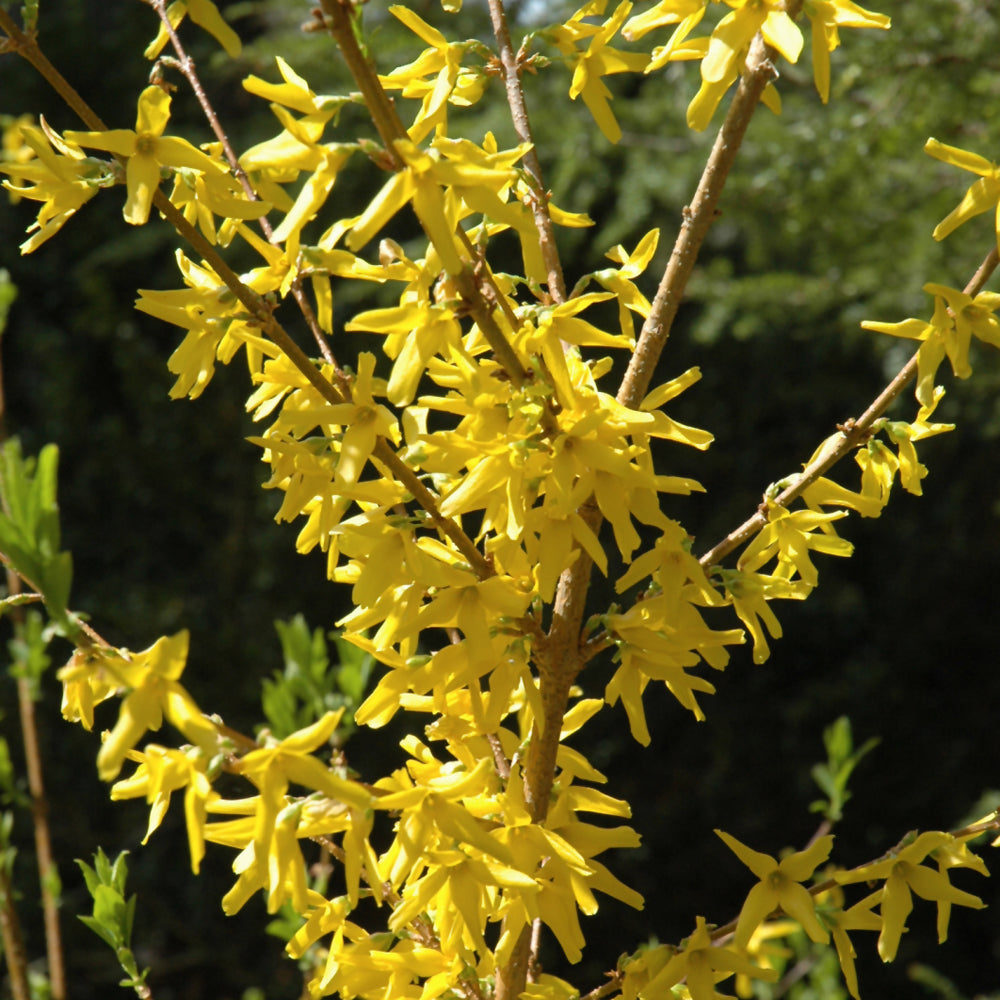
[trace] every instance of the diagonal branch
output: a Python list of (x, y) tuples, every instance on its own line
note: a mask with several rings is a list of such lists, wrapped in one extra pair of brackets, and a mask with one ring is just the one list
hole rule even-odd
[(773, 60), (777, 54), (758, 33), (751, 45), (744, 73), (718, 134), (690, 205), (684, 209), (682, 225), (635, 350), (616, 398), (623, 405), (636, 408), (647, 391), (658, 361), (669, 335), (702, 245), (712, 224), (717, 217), (719, 200), (754, 112), (766, 87), (776, 76)]
[[(249, 201), (259, 201), (258, 196), (238, 158), (207, 94), (198, 75), (194, 61), (187, 53), (168, 15), (165, 0), (146, 0), (158, 15), (168, 34), (177, 59), (161, 59), (171, 65), (176, 66), (187, 80), (209, 124), (219, 143), (235, 177)], [(349, 381), (337, 362), (302, 287), (302, 278), (297, 275), (291, 284), (291, 292), (326, 362), (332, 366), (341, 388), (349, 392)], [(274, 245), (278, 245), (273, 237), (273, 228), (265, 215), (257, 220), (266, 239)]]
[[(756, 106), (775, 72), (771, 59), (776, 55), (758, 34), (751, 46), (746, 70), (732, 100), (690, 208), (686, 211), (680, 234), (617, 397), (623, 405), (636, 408), (647, 390), (701, 246), (715, 216), (720, 195)], [(524, 777), (526, 801), (530, 802), (535, 822), (544, 820), (554, 776), (561, 721), (568, 704), (570, 687), (588, 659), (589, 651), (580, 639), (592, 569), (592, 559), (583, 551), (560, 578), (555, 597), (550, 631), (538, 651), (540, 686), (545, 712), (542, 730), (533, 733)], [(526, 927), (515, 947), (509, 964), (497, 973), (496, 1000), (513, 1000), (524, 990), (530, 958), (530, 933)], [(603, 518), (592, 498), (579, 512), (589, 528), (597, 533)]]
[[(217, 250), (184, 216), (160, 189), (154, 193), (154, 205), (194, 251), (198, 253), (246, 309), (252, 318), (286, 355), (299, 371), (326, 401), (336, 404), (348, 402), (350, 398), (327, 379), (277, 320), (271, 307), (255, 292), (245, 285)], [(415, 500), (429, 515), (436, 528), (452, 541), (481, 580), (495, 575), (492, 566), (456, 521), (443, 517), (438, 509), (436, 499), (411, 468), (404, 463), (383, 438), (379, 438), (373, 454), (411, 494)], [(33, 65), (91, 131), (107, 131), (108, 127), (45, 56), (33, 38), (21, 31), (7, 13), (0, 7), (0, 28), (9, 36), (15, 51)]]
[[(786, 507), (799, 496), (814, 482), (866, 439), (874, 425), (918, 372), (918, 350), (868, 407), (860, 417), (846, 422), (841, 428), (839, 438), (800, 474), (796, 478), (794, 483), (769, 502), (771, 506)], [(757, 534), (768, 523), (765, 511), (758, 511), (701, 557), (699, 561), (705, 569), (709, 569), (731, 552)], [(973, 297), (979, 293), (1000, 261), (1000, 255), (994, 245), (964, 289), (964, 293)]]

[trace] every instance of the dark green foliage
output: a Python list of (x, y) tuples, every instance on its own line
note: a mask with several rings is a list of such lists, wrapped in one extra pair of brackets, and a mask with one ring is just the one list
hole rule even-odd
[(262, 681), (262, 708), (273, 736), (282, 739), (313, 723), (326, 712), (344, 708), (345, 714), (336, 734), (342, 743), (354, 731), (353, 714), (362, 701), (374, 661), (371, 656), (334, 635), (339, 664), (331, 668), (324, 629), (316, 628), (311, 634), (304, 617), (300, 614), (288, 621), (278, 621), (274, 623), (279, 635), (285, 664), (284, 671)]

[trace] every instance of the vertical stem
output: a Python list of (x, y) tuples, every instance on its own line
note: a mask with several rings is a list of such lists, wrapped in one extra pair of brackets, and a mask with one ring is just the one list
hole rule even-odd
[(13, 902), (13, 888), (10, 882), (6, 868), (0, 864), (0, 930), (10, 983), (13, 1000), (30, 1000), (30, 992), (27, 975), (27, 961), (19, 919)]
[[(21, 723), (31, 804), (35, 844), (42, 903), (51, 994), (53, 1000), (65, 1000), (67, 992), (58, 904), (58, 899), (52, 888), (57, 872), (52, 850), (47, 800), (45, 794), (41, 760), (30, 681), (20, 677), (17, 682)], [(16, 576), (8, 571), (8, 593), (14, 593), (10, 588), (11, 578), (18, 582)]]
[[(753, 113), (774, 71), (770, 60), (772, 55), (759, 34), (752, 43), (747, 67), (708, 160), (691, 207), (685, 210), (684, 222), (638, 344), (619, 391), (618, 401), (627, 406), (637, 406), (648, 386), (706, 234), (715, 217), (719, 198)], [(593, 561), (583, 551), (560, 578), (549, 632), (538, 651), (540, 686), (545, 713), (542, 732), (536, 727), (532, 737), (525, 774), (525, 797), (535, 823), (544, 820), (554, 779), (562, 716), (567, 709), (570, 687), (586, 660), (580, 638)], [(518, 940), (509, 963), (497, 973), (496, 1000), (514, 1000), (525, 988), (530, 961), (531, 933), (526, 926)], [(593, 500), (579, 512), (589, 527), (596, 532), (602, 518)]]
[[(19, 710), (28, 781), (45, 932), (50, 987), (53, 1000), (65, 1000), (67, 993), (57, 895), (51, 890), (57, 871), (53, 856), (40, 750), (30, 680), (19, 676), (17, 683)], [(25, 960), (24, 953), (9, 883), (5, 872), (0, 890), (3, 911), (10, 909), (10, 916), (2, 915), (4, 945), (13, 984), (15, 978), (14, 965)], [(0, 446), (7, 440), (2, 343), (2, 330), (0, 330)], [(6, 573), (7, 594), (11, 597), (21, 594), (21, 579), (8, 567)], [(23, 607), (13, 607), (9, 614), (13, 623), (23, 623), (25, 618)]]
[[(525, 800), (534, 823), (542, 823), (546, 817), (555, 774), (562, 721), (568, 706), (570, 689), (586, 660), (580, 639), (592, 566), (592, 559), (582, 550), (572, 566), (563, 572), (558, 584), (549, 632), (536, 646), (536, 659), (544, 716), (535, 725), (529, 747), (524, 778)], [(532, 961), (532, 931), (527, 925), (522, 931), (509, 961), (497, 974), (495, 1000), (514, 1000), (525, 988)], [(588, 527), (596, 531), (601, 519), (599, 509), (591, 502), (579, 512)]]
[(548, 197), (535, 147), (520, 77), (520, 67), (518, 57), (514, 51), (504, 8), (503, 0), (488, 0), (494, 34), (499, 47), (500, 59), (513, 124), (520, 141), (532, 146), (523, 158), (523, 163), (532, 182), (533, 194), (531, 205), (540, 240), (540, 245), (548, 276), (547, 284), (550, 297), (558, 304), (566, 299), (565, 284), (552, 221), (547, 206)]

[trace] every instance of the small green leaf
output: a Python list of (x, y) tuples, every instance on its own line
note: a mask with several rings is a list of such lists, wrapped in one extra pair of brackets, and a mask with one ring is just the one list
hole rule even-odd
[(117, 945), (113, 934), (102, 925), (98, 920), (91, 916), (83, 915), (78, 915), (78, 919), (93, 931), (112, 948), (116, 949)]
[[(9, 310), (17, 296), (17, 287), (11, 282), (9, 272), (5, 269), (0, 268), (0, 335), (2, 335), (6, 327)], [(27, 30), (27, 19), (25, 19), (26, 29)], [(35, 5), (37, 8), (37, 0)]]
[(115, 947), (127, 944), (123, 933), (126, 914), (125, 909), (125, 902), (122, 898), (121, 894), (112, 887), (107, 885), (99, 885), (94, 895), (93, 918), (113, 936)]
[(76, 863), (80, 869), (83, 875), (88, 893), (93, 897), (97, 890), (100, 884), (100, 880), (94, 868), (89, 865), (80, 859), (76, 859)]

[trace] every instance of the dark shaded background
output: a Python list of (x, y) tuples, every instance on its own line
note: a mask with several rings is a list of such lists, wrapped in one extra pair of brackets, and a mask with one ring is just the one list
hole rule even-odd
[[(982, 353), (967, 384), (940, 373), (950, 392), (941, 411), (959, 430), (921, 446), (930, 471), (923, 499), (899, 493), (878, 523), (852, 518), (841, 532), (858, 546), (853, 559), (821, 561), (821, 591), (808, 602), (777, 607), (786, 633), (762, 668), (739, 649), (699, 725), (662, 690), (646, 694), (654, 743), (645, 750), (631, 743), (620, 707), (592, 721), (579, 744), (611, 779), (607, 790), (631, 801), (644, 847), (611, 860), (614, 870), (646, 894), (646, 913), (636, 915), (609, 901), (585, 927), (590, 946), (583, 969), (566, 970), (553, 952), (545, 966), (588, 989), (620, 955), (651, 936), (674, 941), (690, 931), (695, 913), (721, 923), (732, 915), (750, 885), (747, 871), (709, 831), (717, 825), (770, 854), (807, 841), (816, 823), (809, 766), (822, 756), (821, 730), (841, 714), (850, 714), (858, 742), (879, 735), (883, 742), (858, 770), (835, 856), (848, 865), (876, 856), (911, 828), (949, 828), (966, 818), (983, 791), (1000, 787), (995, 719), (998, 696), (994, 578), (1000, 552), (997, 388), (1000, 358)], [(907, 354), (857, 327), (862, 318), (893, 320), (928, 313), (927, 279), (962, 287), (991, 244), (991, 220), (984, 216), (939, 246), (929, 234), (973, 179), (920, 153), (928, 135), (993, 156), (1000, 145), (1000, 29), (985, 5), (957, 0), (877, 4), (895, 20), (892, 33), (843, 31), (829, 108), (820, 106), (807, 63), (782, 73), (783, 117), (760, 112), (658, 373), (664, 380), (697, 363), (706, 377), (671, 412), (717, 435), (708, 454), (663, 449), (664, 468), (700, 479), (708, 495), (669, 503), (705, 550), (752, 511), (768, 483), (795, 470), (837, 423), (861, 411)], [(63, 530), (75, 560), (74, 608), (87, 610), (104, 636), (135, 649), (183, 626), (193, 631), (187, 682), (198, 701), (247, 731), (259, 720), (259, 683), (281, 664), (272, 621), (302, 611), (312, 624), (330, 626), (346, 609), (345, 594), (325, 580), (323, 560), (294, 555), (295, 526), (273, 524), (277, 498), (257, 488), (265, 477), (243, 408), (247, 377), (238, 360), (195, 402), (169, 402), (165, 362), (179, 334), (131, 308), (136, 289), (177, 287), (170, 232), (160, 223), (133, 230), (121, 222), (121, 192), (95, 198), (57, 237), (27, 259), (16, 253), (33, 208), (0, 204), (0, 260), (20, 289), (3, 345), (9, 426), (32, 452), (49, 440), (60, 444)], [(141, 849), (147, 814), (141, 802), (111, 806), (94, 770), (95, 738), (58, 719), (58, 687), (51, 677), (40, 712), (64, 890), (72, 996), (104, 997), (119, 977), (111, 955), (71, 915), (87, 905), (72, 858), (129, 847), (139, 905), (135, 943), (159, 1000), (238, 997), (253, 984), (274, 1000), (298, 996), (300, 976), (275, 939), (261, 946), (262, 902), (255, 898), (237, 918), (224, 919), (217, 901), (232, 880), (226, 852), (210, 850), (200, 880), (191, 876), (177, 814)], [(625, 137), (611, 148), (567, 94), (568, 78), (558, 67), (527, 80), (537, 136), (556, 203), (595, 218), (594, 229), (562, 233), (570, 285), (618, 241), (630, 247), (654, 224), (669, 245), (712, 136), (690, 136), (682, 113), (696, 86), (693, 66), (676, 66), (653, 78), (621, 84), (615, 106)], [(309, 6), (247, 1), (226, 8), (249, 46), (235, 66), (198, 32), (185, 35), (238, 149), (274, 132), (267, 106), (238, 87), (248, 71), (277, 80), (271, 55), (280, 50), (318, 92), (342, 93), (345, 77), (329, 40), (297, 32)], [(43, 9), (41, 45), (110, 124), (129, 128), (149, 67), (140, 54), (156, 27), (144, 6), (69, 0)], [(933, 905), (919, 904), (895, 965), (882, 968), (871, 935), (857, 938), (864, 997), (924, 996), (906, 972), (917, 959), (942, 970), (966, 996), (1000, 990), (1000, 934), (996, 885), (958, 879), (995, 906), (984, 913), (954, 912), (950, 942), (934, 948)], [(27, 66), (0, 56), (0, 113), (41, 112), (58, 129), (78, 126)], [(27, 817), (20, 816), (18, 868), (31, 955), (43, 954)], [(398, 732), (360, 733), (348, 747), (351, 763), (370, 778), (395, 765)], [(416, 53), (374, 2), (365, 13), (383, 69)], [(358, 205), (382, 179), (356, 173), (339, 181), (324, 223)], [(465, 21), (442, 21), (437, 3), (412, 5), (450, 34), (483, 32), (483, 8), (466, 0)], [(474, 138), (490, 127), (510, 142), (497, 95), (464, 117)], [(174, 100), (174, 132), (209, 138), (183, 87)], [(13, 684), (5, 681), (3, 731), (17, 748)], [(601, 694), (608, 664), (594, 663), (581, 680), (588, 694)], [(373, 340), (341, 335), (338, 354), (372, 347)], [(348, 112), (341, 133), (350, 138), (365, 127)], [(542, 7), (523, 3), (512, 8), (527, 23)], [(337, 301), (340, 320), (358, 306), (346, 295)], [(609, 596), (596, 586), (595, 609)], [(898, 416), (915, 412), (908, 396)]]

